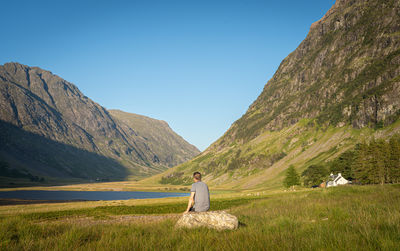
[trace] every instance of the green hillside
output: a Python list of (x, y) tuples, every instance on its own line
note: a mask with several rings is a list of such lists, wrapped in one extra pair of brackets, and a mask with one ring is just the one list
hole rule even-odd
[(143, 181), (176, 184), (189, 184), (191, 173), (196, 170), (204, 172), (206, 181), (215, 186), (225, 187), (250, 188), (263, 186), (277, 187), (282, 185), (283, 173), (291, 163), (300, 171), (312, 164), (324, 163), (334, 159), (341, 153), (354, 147), (357, 143), (375, 138), (389, 139), (389, 137), (399, 131), (400, 125), (400, 2), (392, 0), (386, 1), (350, 1), (342, 0), (335, 3), (322, 19), (312, 24), (308, 35), (295, 51), (283, 60), (273, 77), (265, 86), (263, 91), (242, 117), (234, 123), (226, 133), (198, 157), (163, 173)]

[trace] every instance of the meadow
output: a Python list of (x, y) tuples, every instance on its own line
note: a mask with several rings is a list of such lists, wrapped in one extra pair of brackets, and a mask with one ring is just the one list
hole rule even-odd
[(238, 230), (228, 231), (219, 231), (205, 228), (193, 229), (177, 229), (173, 226), (186, 206), (185, 198), (176, 198), (120, 201), (116, 202), (86, 202), (45, 205), (20, 205), (0, 207), (0, 250), (400, 250), (400, 185), (370, 185), (368, 186), (347, 186), (322, 189), (301, 189), (296, 191), (282, 190), (218, 194), (212, 196), (212, 210), (225, 210), (238, 217), (240, 224)]

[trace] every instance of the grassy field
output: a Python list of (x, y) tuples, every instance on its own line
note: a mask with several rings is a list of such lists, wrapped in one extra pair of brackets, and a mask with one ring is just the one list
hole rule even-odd
[(202, 228), (193, 230), (185, 229), (175, 229), (174, 225), (179, 215), (185, 208), (185, 198), (176, 198), (145, 200), (136, 200), (112, 202), (94, 202), (64, 203), (56, 205), (24, 205), (0, 207), (0, 250), (398, 250), (400, 246), (400, 185), (387, 185), (383, 186), (352, 186), (324, 189), (264, 192), (252, 193), (220, 194), (212, 197), (212, 210), (224, 209), (237, 216), (240, 222), (239, 228), (234, 231), (219, 231)]

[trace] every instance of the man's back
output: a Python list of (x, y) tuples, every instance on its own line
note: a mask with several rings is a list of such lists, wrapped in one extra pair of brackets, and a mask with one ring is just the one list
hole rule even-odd
[(200, 181), (199, 181), (192, 184), (191, 192), (195, 192), (195, 202), (193, 207), (195, 212), (202, 212), (206, 211), (210, 208), (210, 204), (209, 191), (208, 187), (204, 182)]

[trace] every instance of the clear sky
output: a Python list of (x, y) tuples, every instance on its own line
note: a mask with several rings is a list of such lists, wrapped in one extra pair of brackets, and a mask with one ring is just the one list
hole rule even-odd
[(48, 0), (22, 1), (2, 0), (1, 5), (2, 11), (1, 16), (0, 63), (16, 62), (49, 70), (77, 86), (84, 94), (108, 109), (118, 109), (167, 121), (174, 130), (202, 151), (223, 134), (233, 122), (242, 116), (260, 93), (283, 59), (298, 46), (308, 33), (310, 25), (321, 18), (334, 4), (335, 0), (282, 0), (278, 1), (234, 0), (209, 0), (194, 1), (154, 0), (129, 1), (107, 0)]

